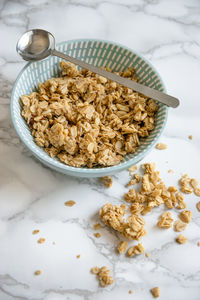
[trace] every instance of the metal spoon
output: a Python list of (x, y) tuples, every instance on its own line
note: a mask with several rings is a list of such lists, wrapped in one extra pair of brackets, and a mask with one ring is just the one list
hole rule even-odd
[(17, 52), (21, 55), (24, 60), (29, 61), (38, 61), (43, 59), (49, 56), (49, 55), (53, 55), (69, 61), (81, 67), (89, 70), (102, 76), (114, 81), (127, 87), (143, 94), (168, 106), (175, 108), (179, 105), (179, 100), (176, 98), (136, 82), (122, 77), (94, 66), (78, 59), (69, 56), (60, 52), (55, 49), (55, 39), (53, 35), (49, 32), (41, 29), (34, 29), (24, 33), (18, 41), (16, 48)]

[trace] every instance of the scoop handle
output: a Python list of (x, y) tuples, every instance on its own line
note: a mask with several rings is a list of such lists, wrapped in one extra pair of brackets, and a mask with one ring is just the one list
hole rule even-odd
[(54, 49), (52, 52), (52, 55), (56, 56), (63, 59), (67, 60), (81, 67), (89, 70), (99, 75), (116, 82), (133, 90), (164, 104), (170, 107), (176, 108), (180, 103), (180, 101), (176, 98), (172, 96), (166, 94), (144, 85), (120, 76), (107, 71), (98, 67), (94, 66), (76, 58), (67, 55)]

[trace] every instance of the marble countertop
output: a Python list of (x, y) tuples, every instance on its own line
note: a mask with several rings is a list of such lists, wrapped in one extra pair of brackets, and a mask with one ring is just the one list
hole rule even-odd
[[(116, 204), (123, 202), (122, 198), (129, 175), (127, 171), (114, 175), (111, 189), (102, 188), (97, 179), (87, 179), (71, 178), (52, 171), (39, 163), (20, 142), (12, 125), (9, 110), (10, 96), (14, 80), (24, 64), (15, 52), (15, 44), (20, 35), (26, 30), (37, 27), (49, 30), (56, 36), (57, 42), (75, 38), (96, 38), (105, 39), (121, 43), (141, 53), (156, 67), (165, 82), (168, 92), (181, 99), (180, 108), (170, 110), (168, 122), (161, 141), (168, 145), (168, 149), (163, 151), (153, 150), (144, 161), (155, 161), (163, 179), (167, 185), (176, 185), (181, 175), (186, 173), (200, 180), (200, 121), (199, 117), (200, 111), (199, 84), (200, 74), (200, 2), (195, 0), (58, 0), (0, 0), (0, 36), (1, 40), (0, 53), (0, 262), (0, 300), (26, 299), (39, 300), (83, 300), (138, 299), (142, 300), (153, 299), (149, 291), (154, 286), (160, 286), (162, 300), (200, 300), (200, 247), (196, 246), (200, 238), (200, 215), (195, 206), (199, 198), (193, 195), (185, 195), (187, 206), (193, 213), (193, 219), (184, 233), (189, 242), (180, 246), (174, 241), (177, 234), (171, 229), (165, 231), (156, 229), (155, 225), (162, 209), (156, 209), (146, 218), (148, 235), (141, 240), (145, 248), (151, 255), (149, 259), (142, 255), (130, 259), (123, 255), (119, 256), (115, 251), (120, 237), (104, 226), (99, 231), (102, 237), (97, 240), (94, 236), (93, 224), (99, 221), (98, 211), (101, 206), (108, 202)], [(94, 275), (89, 272), (94, 265), (109, 267), (114, 278), (114, 284), (106, 288), (100, 288)], [(72, 207), (63, 206), (66, 200), (73, 200), (77, 203)], [(36, 242), (39, 237), (47, 239), (43, 245)], [(33, 275), (36, 269), (43, 271), (40, 276)], [(40, 229), (39, 235), (32, 235), (33, 229)], [(168, 173), (168, 169), (173, 169), (175, 173)], [(130, 289), (134, 290), (133, 294), (127, 293)], [(188, 135), (193, 135), (193, 139), (189, 140)], [(80, 254), (80, 259), (75, 257)]]

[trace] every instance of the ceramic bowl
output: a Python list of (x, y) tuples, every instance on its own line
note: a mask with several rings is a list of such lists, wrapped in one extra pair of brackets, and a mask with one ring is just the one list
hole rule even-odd
[[(50, 78), (59, 76), (59, 63), (61, 59), (51, 56), (46, 59), (38, 62), (28, 63), (19, 74), (14, 85), (11, 97), (11, 113), (13, 124), (20, 138), (37, 159), (39, 159), (42, 163), (55, 170), (68, 175), (82, 177), (99, 177), (109, 175), (120, 171), (138, 163), (142, 159), (150, 152), (159, 138), (166, 124), (168, 108), (164, 105), (159, 103), (159, 108), (156, 114), (155, 121), (155, 127), (148, 137), (141, 140), (141, 144), (134, 153), (124, 156), (122, 162), (118, 165), (109, 167), (89, 168), (83, 167), (79, 168), (66, 165), (55, 158), (51, 158), (43, 149), (37, 146), (25, 121), (21, 115), (20, 98), (23, 94), (28, 94), (36, 90), (39, 82), (43, 82)], [(73, 40), (59, 43), (56, 48), (60, 51), (76, 58), (82, 59), (91, 64), (101, 67), (108, 67), (113, 71), (123, 71), (129, 67), (134, 66), (139, 82), (160, 91), (165, 91), (164, 85), (159, 75), (153, 66), (139, 54), (132, 50), (119, 44), (107, 41), (99, 40), (85, 40)]]

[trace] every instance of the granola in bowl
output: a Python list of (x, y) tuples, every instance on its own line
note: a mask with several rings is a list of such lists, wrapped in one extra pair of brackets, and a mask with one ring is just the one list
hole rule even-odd
[[(56, 157), (62, 162), (67, 165), (75, 167), (86, 167), (91, 168), (97, 166), (105, 167), (119, 164), (125, 155), (135, 152), (140, 143), (140, 139), (149, 136), (150, 132), (154, 129), (155, 115), (158, 109), (157, 104), (151, 99), (134, 91), (91, 72), (87, 70), (83, 70), (79, 71), (75, 65), (63, 61), (59, 63), (62, 70), (62, 77), (52, 78), (43, 83), (40, 83), (37, 91), (21, 97), (22, 105), (22, 115), (29, 127), (32, 135), (36, 144), (41, 147), (52, 157)], [(133, 68), (129, 68), (124, 72), (119, 72), (118, 74), (133, 80), (137, 80)]]

